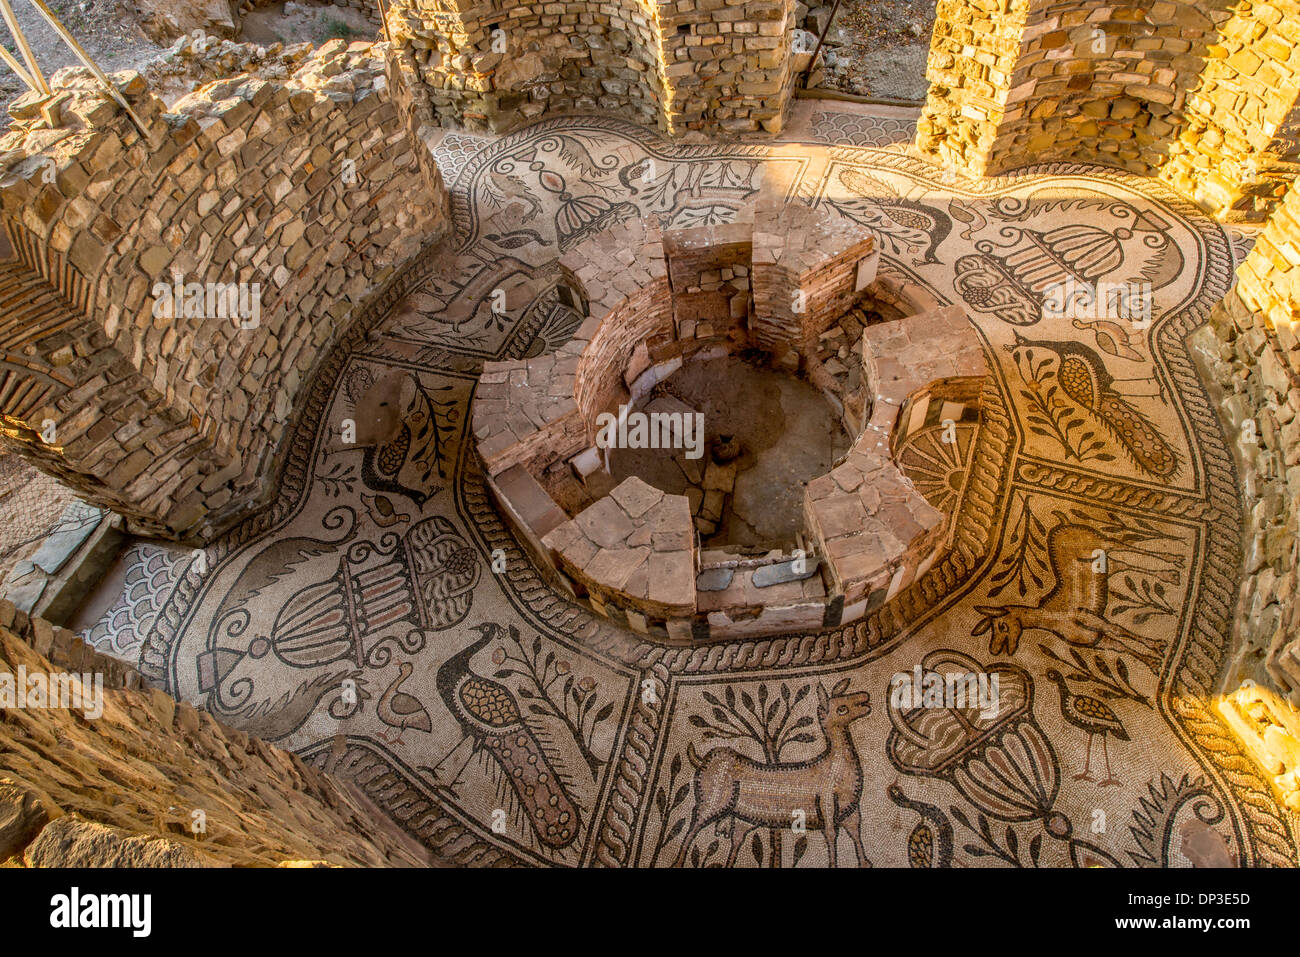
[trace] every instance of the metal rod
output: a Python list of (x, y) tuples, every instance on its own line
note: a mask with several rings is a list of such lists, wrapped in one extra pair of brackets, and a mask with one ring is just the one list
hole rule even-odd
[(38, 91), (47, 95), (51, 92), (32, 50), (17, 20), (8, 0), (0, 0), (0, 13), (3, 17), (15, 42), (23, 56), (32, 79), (36, 81)]
[(386, 41), (391, 43), (392, 39), (387, 22), (387, 12), (384, 0), (378, 0), (378, 5), (381, 16), (381, 24)]
[(825, 26), (819, 37), (808, 66), (803, 72), (799, 85), (807, 89), (807, 82), (815, 65), (826, 36), (833, 23), (835, 15), (842, 0), (835, 0)]
[[(77, 41), (42, 0), (29, 0), (46, 21), (61, 37), (83, 64), (94, 74), (110, 95), (125, 111), (142, 135), (148, 138), (145, 126), (118, 89), (94, 62)], [(0, 0), (0, 4), (8, 7), (8, 0)]]
[(0, 45), (0, 57), (30, 90), (36, 92), (42, 92), (32, 77), (3, 45)]

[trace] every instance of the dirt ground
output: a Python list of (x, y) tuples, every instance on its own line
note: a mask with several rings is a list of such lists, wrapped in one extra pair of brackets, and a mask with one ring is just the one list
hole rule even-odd
[[(820, 87), (861, 95), (883, 98), (922, 101), (926, 93), (925, 66), (935, 14), (935, 0), (843, 0), (827, 35), (819, 64), (824, 74)], [(828, 6), (812, 8), (804, 27), (814, 33), (830, 10)]]
[[(705, 434), (711, 443), (721, 435), (734, 435), (741, 447), (735, 486), (716, 534), (706, 538), (706, 545), (791, 543), (803, 526), (803, 493), (805, 482), (828, 471), (836, 458), (847, 450), (848, 439), (821, 393), (809, 383), (735, 356), (688, 363), (658, 386), (651, 396), (668, 393), (704, 415)], [(687, 483), (682, 451), (616, 449), (610, 457), (614, 483), (635, 475), (669, 494), (684, 494)]]
[(353, 8), (298, 3), (291, 1), (257, 8), (244, 17), (241, 32), (244, 40), (265, 45), (280, 42), (287, 45), (307, 40), (318, 45), (333, 39), (362, 40), (374, 39), (377, 30), (360, 11)]
[[(135, 11), (128, 0), (46, 0), (50, 8), (105, 73), (128, 69), (142, 70), (148, 62), (164, 54), (168, 48), (154, 43), (140, 29)], [(281, 42), (287, 45), (305, 40), (318, 45), (332, 39), (369, 39), (377, 36), (377, 28), (357, 9), (326, 4), (299, 3), (291, 1), (257, 8), (244, 18), (238, 40), (266, 45)], [(47, 78), (62, 67), (79, 64), (79, 60), (27, 0), (10, 0), (16, 16)], [(4, 108), (26, 88), (4, 64), (0, 64), (0, 110)], [(21, 61), (17, 47), (6, 28), (0, 23), (0, 42)], [(0, 130), (8, 125), (8, 114), (0, 114)]]
[[(163, 50), (150, 41), (138, 27), (133, 10), (121, 0), (46, 0), (47, 4), (97, 64), (107, 73), (139, 66)], [(79, 64), (78, 59), (28, 0), (11, 0), (15, 15), (34, 52), (43, 72), (47, 78), (62, 67)], [(6, 65), (0, 64), (0, 106), (5, 106), (26, 89)], [(6, 48), (22, 62), (16, 45), (6, 28), (0, 24), (0, 36)], [(7, 125), (8, 117), (0, 117), (0, 125)]]

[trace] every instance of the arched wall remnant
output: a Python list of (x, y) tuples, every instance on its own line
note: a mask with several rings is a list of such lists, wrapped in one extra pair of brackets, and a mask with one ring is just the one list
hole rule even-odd
[(435, 163), (409, 127), (401, 86), (389, 83), (377, 50), (334, 41), (320, 49), (285, 81), (245, 73), (205, 86), (167, 108), (137, 74), (117, 74), (117, 81), (145, 125), (143, 136), (84, 71), (64, 71), (58, 79), (62, 100), (42, 112), (32, 97), (18, 101), (16, 123), (1, 141), (0, 210), (8, 249), (0, 268), (0, 431), (5, 442), (87, 498), (127, 516), (138, 532), (200, 540), (270, 497), (278, 451), (305, 383), (321, 357), (410, 258), (448, 229), (447, 198)]

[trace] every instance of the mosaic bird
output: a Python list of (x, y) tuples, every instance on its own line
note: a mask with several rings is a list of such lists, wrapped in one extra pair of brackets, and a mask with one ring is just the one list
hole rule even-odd
[(1075, 780), (1093, 780), (1090, 771), (1090, 765), (1094, 739), (1100, 736), (1106, 768), (1106, 777), (1098, 786), (1117, 786), (1122, 783), (1112, 775), (1105, 738), (1110, 736), (1122, 741), (1130, 740), (1126, 730), (1113, 710), (1105, 703), (1094, 697), (1071, 692), (1063, 676), (1054, 669), (1050, 669), (1045, 676), (1057, 686), (1060, 696), (1060, 711), (1066, 722), (1088, 733), (1087, 755), (1083, 772), (1074, 775)]
[(376, 714), (386, 726), (397, 729), (397, 736), (389, 743), (400, 744), (402, 736), (408, 728), (431, 733), (432, 729), (430, 715), (423, 705), (414, 696), (399, 690), (411, 675), (413, 668), (409, 662), (402, 662), (399, 668), (399, 675), (382, 694), (376, 706)]
[(885, 218), (897, 226), (924, 234), (930, 239), (920, 264), (939, 263), (936, 254), (937, 248), (945, 241), (952, 229), (952, 220), (937, 208), (903, 197), (889, 184), (864, 174), (856, 169), (845, 169), (840, 172), (841, 183), (859, 197), (871, 200)]
[(358, 425), (357, 444), (364, 447), (361, 469), (362, 481), (368, 490), (404, 495), (419, 509), (443, 487), (434, 480), (446, 478), (443, 428), (438, 417), (443, 404), (432, 395), (447, 388), (428, 389), (414, 375), (394, 369), (358, 400), (354, 413)]
[(362, 492), (360, 496), (372, 520), (380, 527), (390, 527), (396, 524), (410, 522), (410, 515), (406, 513), (397, 511), (392, 502), (386, 495), (369, 496)]
[(1087, 321), (1076, 318), (1072, 320), (1073, 327), (1082, 330), (1092, 330), (1099, 349), (1113, 356), (1134, 361), (1143, 361), (1143, 355), (1132, 347), (1132, 336), (1121, 324), (1108, 320)]
[(1015, 342), (1004, 347), (1009, 351), (1032, 348), (1055, 354), (1058, 360), (1056, 376), (1062, 390), (1069, 398), (1094, 415), (1107, 431), (1124, 449), (1143, 471), (1157, 478), (1168, 479), (1177, 473), (1179, 465), (1176, 453), (1160, 435), (1153, 423), (1113, 388), (1116, 378), (1110, 374), (1096, 351), (1078, 342), (1055, 340), (1027, 340), (1017, 332)]
[(436, 686), (447, 707), (459, 722), (465, 734), (491, 756), (514, 791), (538, 840), (549, 847), (558, 849), (568, 846), (576, 839), (580, 825), (579, 813), (536, 736), (523, 719), (521, 708), (513, 693), (504, 684), (476, 675), (470, 668), (470, 661), (482, 649), (507, 634), (500, 625), (489, 622), (474, 627), (483, 637), (444, 663), (437, 672)]

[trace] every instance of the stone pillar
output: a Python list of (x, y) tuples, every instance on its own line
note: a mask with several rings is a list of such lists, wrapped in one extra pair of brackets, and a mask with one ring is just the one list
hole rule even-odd
[(791, 95), (794, 77), (791, 41), (794, 27), (793, 0), (744, 0), (734, 3), (721, 0), (702, 0), (688, 5), (676, 4), (679, 12), (669, 17), (661, 7), (660, 38), (665, 74), (665, 91), (660, 125), (670, 134), (692, 130), (732, 132), (780, 132)]
[(996, 148), (1004, 143), (1009, 124), (1015, 117), (1008, 117), (1013, 74), (1026, 71), (1022, 49), (1027, 18), (1034, 0), (939, 0), (926, 74), (931, 85), (918, 127), (916, 145), (919, 151), (945, 166), (978, 178), (1006, 163), (993, 155)]
[(1220, 28), (1216, 42), (1207, 48), (1204, 68), (1195, 87), (1187, 94), (1183, 129), (1170, 149), (1170, 159), (1160, 172), (1161, 177), (1227, 222), (1261, 222), (1267, 218), (1296, 175), (1300, 141), (1300, 4), (1296, 0), (1273, 0), (1238, 7)]
[(1184, 98), (1197, 84), (1218, 24), (1229, 17), (1226, 0), (1197, 4), (1175, 0), (1118, 7), (1095, 0), (1064, 2), (1057, 0), (940, 0), (927, 73), (932, 85), (918, 130), (917, 149), (946, 166), (973, 176), (989, 175), (1030, 163), (1062, 159), (1098, 162), (1148, 174), (1160, 167), (1183, 123)]

